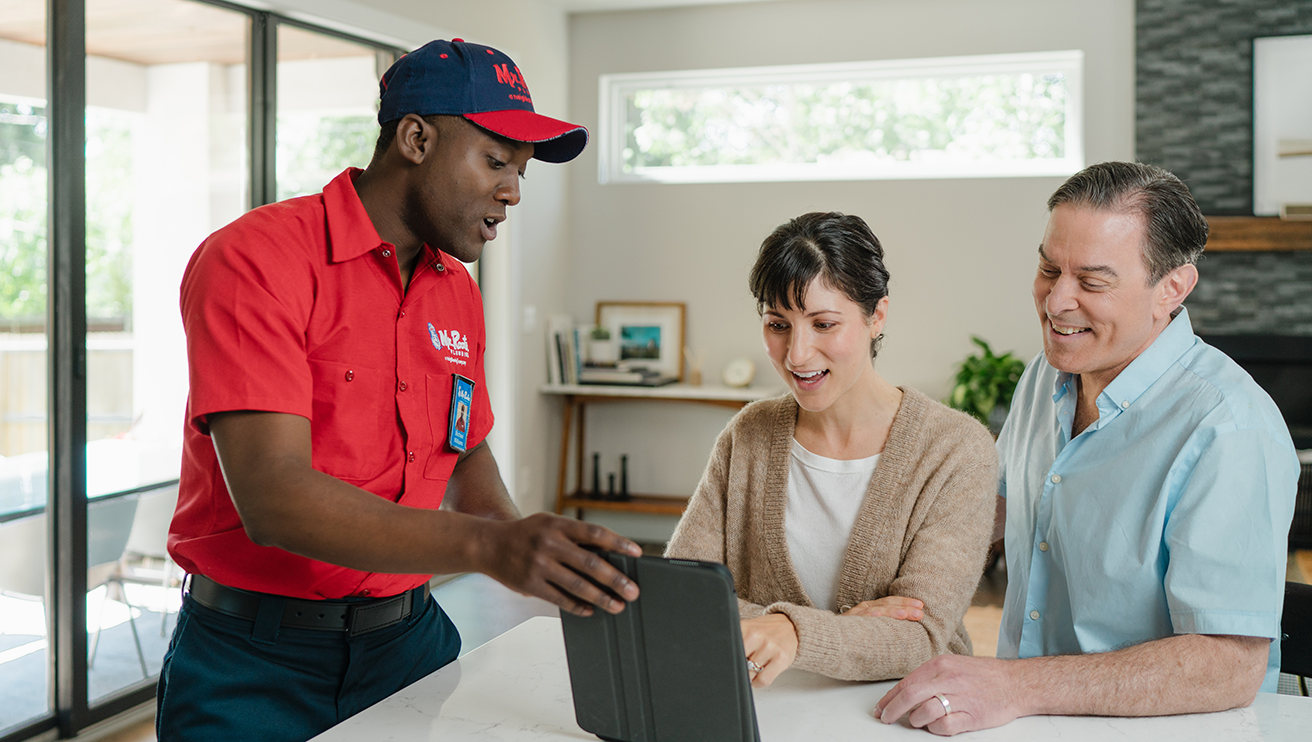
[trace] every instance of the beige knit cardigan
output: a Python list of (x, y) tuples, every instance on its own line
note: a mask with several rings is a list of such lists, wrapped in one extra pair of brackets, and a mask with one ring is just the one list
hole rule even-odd
[(903, 399), (854, 526), (838, 584), (837, 603), (844, 607), (890, 595), (919, 598), (925, 604), (921, 622), (880, 617), (847, 617), (814, 606), (795, 571), (787, 544), (784, 523), (790, 453), (799, 407), (791, 395), (760, 401), (741, 410), (720, 434), (703, 477), (669, 544), (666, 556), (724, 563), (734, 576), (742, 619), (783, 612), (795, 624), (800, 642), (794, 666), (846, 681), (901, 678), (929, 659), (942, 653), (971, 654), (971, 642), (962, 620), (979, 580), (992, 528), (997, 480), (997, 460), (992, 437), (977, 421), (904, 386)]

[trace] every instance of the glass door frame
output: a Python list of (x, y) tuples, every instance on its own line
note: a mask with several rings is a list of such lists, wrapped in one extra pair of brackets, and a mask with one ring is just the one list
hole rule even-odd
[[(0, 742), (19, 742), (56, 728), (63, 739), (153, 699), (157, 677), (151, 677), (91, 704), (88, 697), (88, 638), (86, 628), (87, 549), (87, 499), (86, 204), (86, 0), (46, 0), (46, 50), (48, 214), (47, 390), (49, 478), (48, 483), (47, 626), (51, 711), (0, 736)], [(187, 0), (239, 12), (249, 17), (249, 43), (247, 52), (248, 106), (249, 209), (268, 203), (275, 198), (277, 25), (286, 24), (374, 48), (380, 67), (406, 51), (376, 41), (221, 0)], [(177, 480), (130, 490), (136, 492), (172, 485)]]

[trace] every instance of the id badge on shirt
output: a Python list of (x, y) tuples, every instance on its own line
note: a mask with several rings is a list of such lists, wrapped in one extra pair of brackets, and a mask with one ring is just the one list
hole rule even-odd
[(471, 419), (471, 415), (475, 382), (458, 374), (453, 374), (453, 381), (448, 438), (447, 443), (452, 450), (463, 453), (467, 450), (467, 441)]

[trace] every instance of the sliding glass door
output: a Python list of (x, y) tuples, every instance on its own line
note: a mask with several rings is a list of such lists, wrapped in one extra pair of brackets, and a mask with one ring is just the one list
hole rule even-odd
[(167, 557), (165, 539), (176, 498), (187, 390), (185, 343), (178, 308), (178, 286), (191, 253), (206, 236), (251, 208), (279, 197), (315, 192), (346, 165), (367, 166), (376, 133), (377, 78), (398, 51), (228, 2), (200, 0), (7, 0), (0, 3), (0, 375), (0, 742), (24, 739), (58, 727), (63, 736), (150, 699), (180, 601), (180, 573)]
[(45, 514), (48, 464), (47, 443), (47, 220), (46, 13), (45, 0), (25, 0), (7, 3), (0, 24), (0, 733), (51, 714), (51, 684), (46, 606), (48, 558)]

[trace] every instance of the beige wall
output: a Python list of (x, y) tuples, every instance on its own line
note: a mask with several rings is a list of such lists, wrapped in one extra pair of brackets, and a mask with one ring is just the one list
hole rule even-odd
[[(595, 147), (569, 168), (570, 245), (565, 309), (577, 318), (588, 317), (600, 299), (671, 300), (688, 303), (688, 344), (707, 354), (706, 373), (716, 380), (725, 361), (744, 354), (757, 360), (759, 384), (780, 385), (763, 354), (755, 308), (744, 284), (761, 239), (780, 222), (809, 210), (838, 210), (864, 216), (884, 244), (891, 276), (891, 313), (877, 370), (895, 383), (912, 385), (935, 397), (947, 394), (954, 365), (971, 350), (970, 334), (980, 334), (1002, 350), (1014, 349), (1027, 359), (1041, 349), (1029, 289), (1046, 214), (1044, 202), (1062, 178), (1032, 178), (681, 185), (639, 184), (598, 185)], [(598, 75), (610, 73), (1080, 49), (1084, 51), (1085, 150), (1087, 162), (1134, 157), (1134, 2), (1128, 0), (817, 0), (572, 15), (569, 21), (571, 120), (596, 127)], [(634, 483), (640, 489), (690, 493), (700, 474), (718, 419), (633, 416), (617, 408), (598, 412), (594, 426), (610, 440), (629, 427), (624, 443), (635, 468), (651, 475)]]

